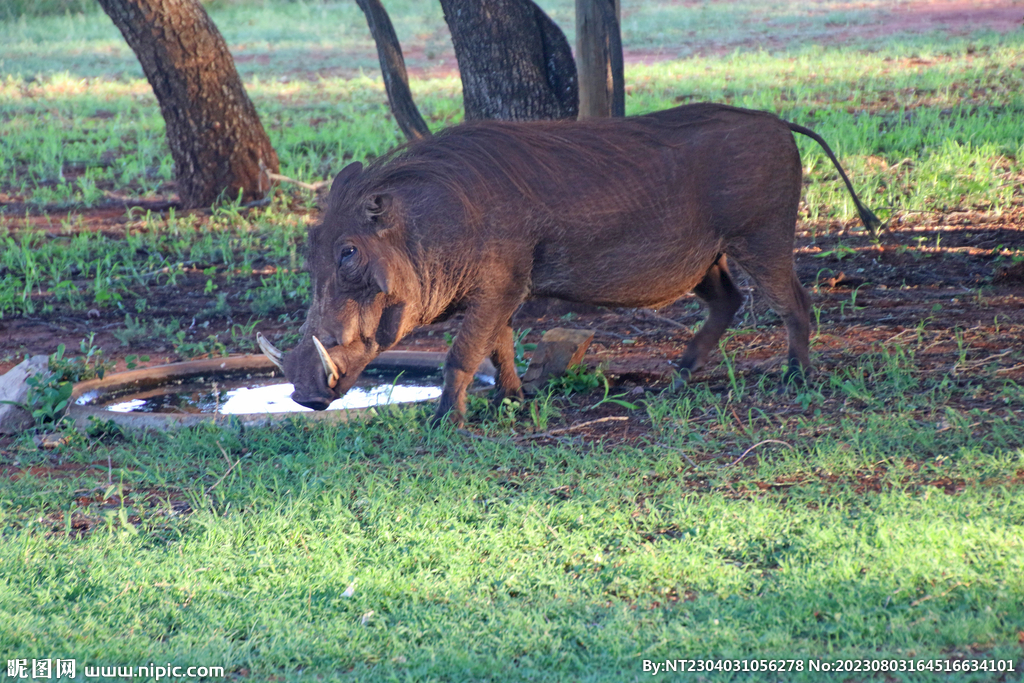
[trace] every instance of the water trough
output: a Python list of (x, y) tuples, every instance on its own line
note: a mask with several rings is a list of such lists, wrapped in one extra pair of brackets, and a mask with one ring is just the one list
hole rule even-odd
[[(128, 430), (165, 429), (215, 423), (249, 426), (273, 424), (292, 418), (332, 422), (343, 422), (373, 415), (375, 406), (432, 400), (440, 395), (443, 381), (440, 370), (446, 354), (438, 352), (387, 351), (367, 367), (357, 385), (325, 411), (312, 411), (290, 401), (291, 387), (271, 360), (262, 354), (209, 359), (157, 366), (120, 373), (74, 385), (68, 416), (80, 430), (88, 428), (90, 420), (111, 421)], [(484, 391), (493, 384), (494, 367), (486, 360), (478, 370), (475, 391)]]

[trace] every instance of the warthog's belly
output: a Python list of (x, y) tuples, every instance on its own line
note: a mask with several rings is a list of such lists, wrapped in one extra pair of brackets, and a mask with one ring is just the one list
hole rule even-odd
[(720, 246), (715, 242), (707, 244), (693, 244), (686, 248), (679, 244), (667, 243), (658, 248), (641, 239), (631, 242), (619, 241), (579, 255), (579, 249), (569, 258), (568, 249), (548, 248), (546, 258), (534, 264), (531, 292), (532, 296), (545, 296), (598, 305), (629, 307), (660, 307), (675, 301), (698, 285), (720, 254)]

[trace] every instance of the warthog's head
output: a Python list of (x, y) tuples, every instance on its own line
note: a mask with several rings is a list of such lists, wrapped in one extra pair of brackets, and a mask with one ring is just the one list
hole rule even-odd
[(401, 338), (413, 325), (407, 312), (407, 293), (414, 281), (411, 265), (402, 245), (402, 225), (392, 214), (392, 200), (388, 194), (367, 194), (359, 181), (363, 166), (357, 162), (344, 168), (334, 180), (323, 217), (309, 232), (307, 240), (307, 263), (312, 283), (312, 301), (302, 330), (303, 338), (295, 348), (285, 355), (259, 336), (261, 348), (281, 369), (294, 386), (293, 401), (315, 410), (323, 410), (352, 387), (367, 364)]

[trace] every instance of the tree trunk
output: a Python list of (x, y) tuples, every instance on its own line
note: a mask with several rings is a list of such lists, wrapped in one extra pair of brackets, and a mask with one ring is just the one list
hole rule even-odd
[(577, 48), (576, 52), (579, 75), (580, 106), (579, 118), (625, 116), (624, 95), (623, 58), (619, 20), (619, 0), (576, 0)]
[(392, 111), (400, 128), (408, 140), (415, 140), (431, 134), (412, 97), (400, 44), (389, 17), (380, 0), (355, 0), (366, 17), (368, 25), (376, 45), (382, 73)]
[(530, 0), (440, 0), (451, 33), (462, 81), (465, 115), (466, 120), (482, 119), (523, 120), (576, 118), (578, 110), (578, 90), (576, 68), (567, 39), (554, 22)]
[(226, 44), (198, 0), (99, 0), (100, 4), (120, 30), (138, 58), (158, 100), (165, 121), (168, 141), (174, 162), (179, 194), (183, 208), (209, 207), (222, 193), (232, 201), (241, 194), (243, 201), (261, 198), (270, 187), (266, 172), (278, 172), (278, 158), (243, 87)]

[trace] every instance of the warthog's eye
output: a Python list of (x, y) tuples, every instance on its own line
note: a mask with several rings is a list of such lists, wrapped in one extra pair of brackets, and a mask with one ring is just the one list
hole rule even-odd
[(352, 256), (356, 254), (357, 250), (354, 246), (345, 246), (340, 252), (338, 257), (338, 261), (339, 265), (344, 263), (349, 260)]

